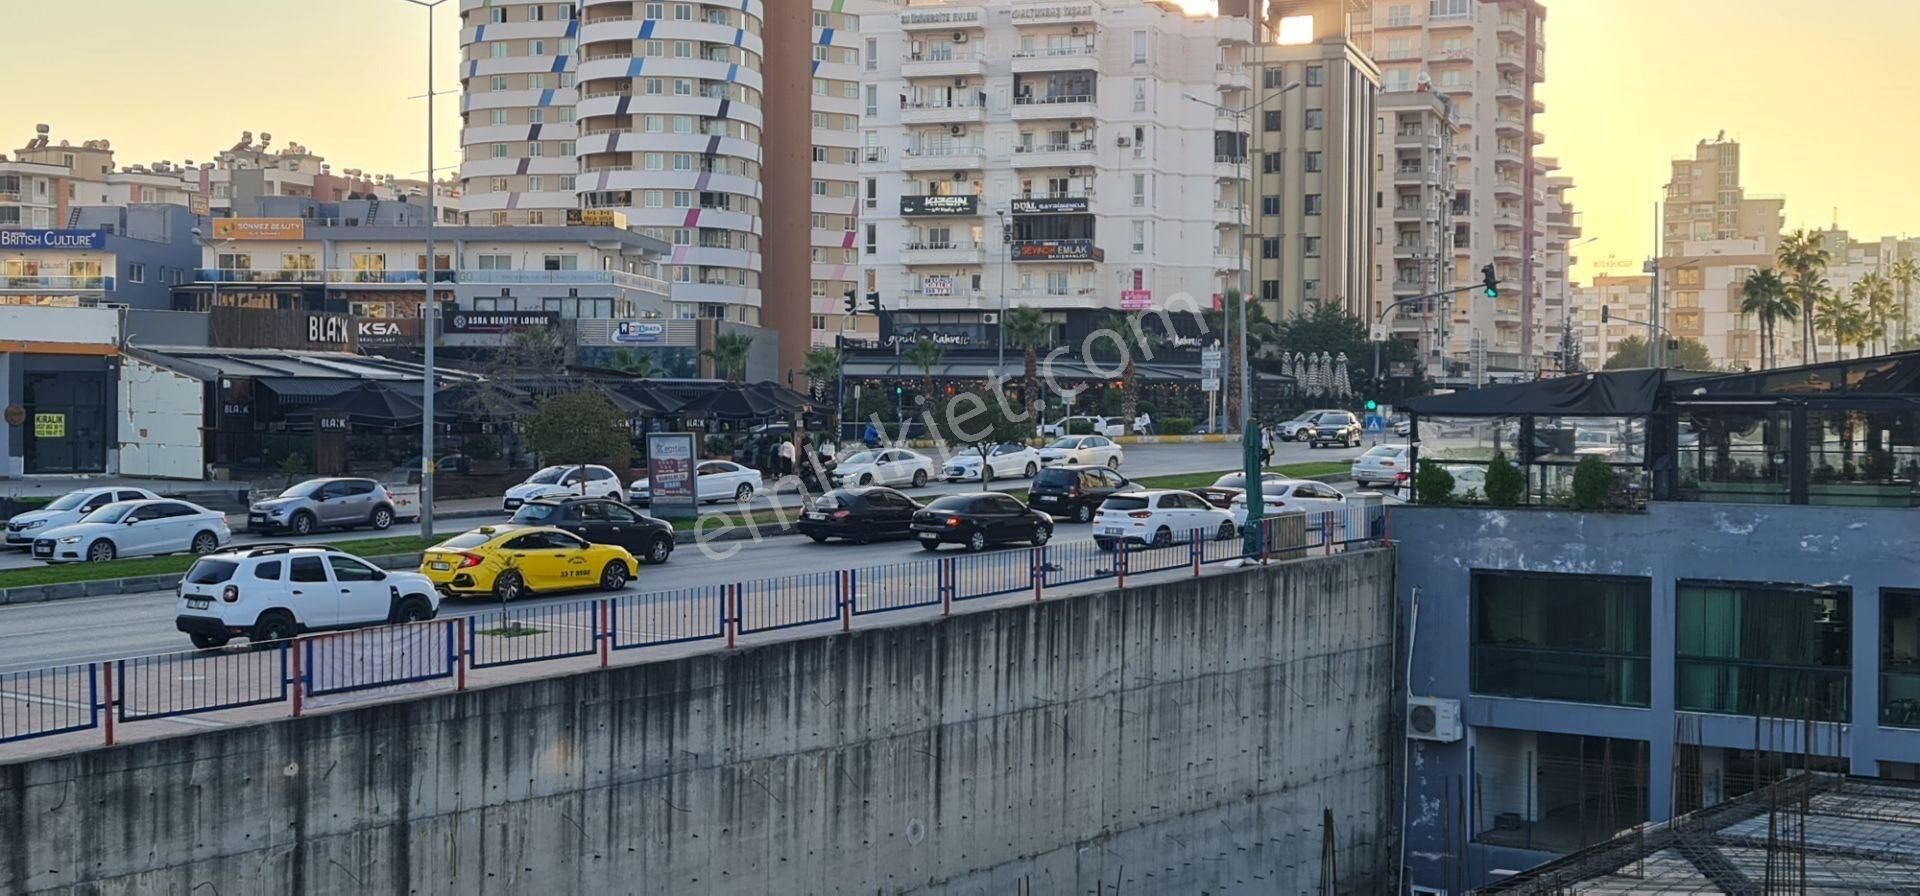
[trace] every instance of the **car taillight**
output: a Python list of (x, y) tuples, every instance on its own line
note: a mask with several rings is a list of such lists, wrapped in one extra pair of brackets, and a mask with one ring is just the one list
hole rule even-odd
[(1383, 467), (1391, 468), (1396, 466), (1395, 462), (1388, 460), (1384, 460), (1380, 462)]
[(849, 517), (850, 513), (846, 510), (842, 509), (832, 513), (831, 518), (837, 520), (843, 520)]
[(1077, 497), (1080, 493), (1077, 486), (1071, 486), (1067, 491), (1067, 497)]
[(949, 527), (958, 527), (960, 520), (956, 517), (949, 517), (946, 521), (945, 525)]
[(1153, 514), (1149, 511), (1132, 511), (1127, 514), (1129, 518), (1138, 519), (1149, 519)]
[(238, 602), (240, 595), (239, 588), (235, 585), (227, 585), (222, 592), (222, 601), (229, 603), (234, 603)]
[(484, 561), (484, 558), (476, 554), (462, 552), (461, 557), (460, 568), (467, 568), (479, 565)]

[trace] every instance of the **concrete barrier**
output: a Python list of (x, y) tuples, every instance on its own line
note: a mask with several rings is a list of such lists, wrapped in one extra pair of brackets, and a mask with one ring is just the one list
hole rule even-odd
[(1339, 892), (1383, 892), (1391, 866), (1394, 651), (1390, 549), (1294, 561), (1232, 574), (1151, 585), (612, 668), (0, 765), (0, 822), (12, 842), (0, 854), (0, 890), (113, 892), (508, 893), (1026, 892), (1301, 893), (1320, 887), (1323, 810), (1332, 811)]

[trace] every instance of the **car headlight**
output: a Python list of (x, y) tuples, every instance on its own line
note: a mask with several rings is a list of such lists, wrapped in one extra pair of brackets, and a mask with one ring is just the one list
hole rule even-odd
[(31, 529), (43, 526), (48, 521), (44, 520), (32, 520), (22, 524), (21, 529)]
[(80, 536), (68, 536), (60, 539), (58, 543), (65, 544), (74, 544), (79, 542), (82, 540)]

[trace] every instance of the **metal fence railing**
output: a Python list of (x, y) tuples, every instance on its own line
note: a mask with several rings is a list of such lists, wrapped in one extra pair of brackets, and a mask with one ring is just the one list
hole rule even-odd
[[(173, 653), (0, 673), (0, 744), (102, 728), (112, 744), (115, 723), (134, 723), (286, 702), (298, 716), (307, 700), (368, 691), (449, 681), (464, 690), (469, 670), (596, 656), (608, 666), (611, 651), (723, 638), (730, 647), (743, 634), (835, 622), (850, 629), (853, 617), (938, 606), (945, 611), (955, 602), (1026, 592), (1041, 600), (1048, 588), (1107, 580), (1124, 589), (1128, 577), (1190, 568), (1197, 577), (1207, 565), (1251, 557), (1241, 536), (1223, 538), (1220, 531), (1195, 531), (1166, 545), (1100, 545), (1089, 540), (1041, 547), (935, 557), (919, 561), (605, 598), (485, 609), (455, 618), (321, 634), (241, 648)], [(1290, 558), (1385, 540), (1385, 509), (1357, 505), (1343, 511), (1263, 520), (1254, 545), (1259, 560)]]

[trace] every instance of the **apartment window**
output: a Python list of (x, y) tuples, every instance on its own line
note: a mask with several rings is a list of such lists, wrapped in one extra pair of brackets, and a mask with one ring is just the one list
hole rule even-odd
[(1411, 23), (1410, 6), (1403, 4), (1388, 7), (1387, 20), (1388, 27), (1408, 27)]
[(865, 114), (870, 117), (877, 116), (877, 85), (865, 85)]
[(1260, 253), (1262, 259), (1278, 259), (1280, 255), (1280, 239), (1275, 237), (1263, 237), (1260, 242)]
[(1278, 173), (1281, 169), (1282, 156), (1278, 153), (1261, 153), (1261, 166), (1262, 172), (1267, 174)]
[(137, 263), (130, 263), (128, 267), (128, 280), (133, 283), (145, 283), (145, 269), (143, 264)]
[(1317, 215), (1321, 214), (1322, 202), (1322, 198), (1321, 194), (1306, 194), (1304, 197), (1304, 213), (1307, 215)]
[(1844, 589), (1730, 583), (1682, 582), (1677, 587), (1676, 660), (1677, 704), (1679, 710), (1836, 722), (1849, 722), (1850, 631), (1850, 594)]
[(1649, 706), (1650, 620), (1650, 581), (1643, 579), (1591, 576), (1477, 571), (1472, 575), (1470, 685), (1473, 694), (1639, 707)]
[(1476, 842), (1500, 846), (1565, 853), (1606, 841), (1617, 832), (1647, 821), (1650, 746), (1644, 741), (1593, 735), (1580, 735), (1477, 727), (1470, 787), (1474, 795), (1473, 835)]
[(1305, 111), (1304, 125), (1306, 130), (1320, 130), (1323, 126), (1323, 110), (1315, 108), (1310, 108)]
[(1305, 68), (1305, 75), (1304, 86), (1311, 87), (1322, 86), (1323, 82), (1323, 67), (1318, 65), (1310, 65)]
[(1316, 173), (1322, 171), (1322, 160), (1323, 154), (1319, 151), (1308, 151), (1304, 153), (1303, 165), (1305, 171), (1309, 173)]
[(1276, 301), (1280, 299), (1280, 282), (1277, 280), (1262, 280), (1260, 283), (1260, 296), (1262, 300), (1269, 301)]
[(490, 153), (492, 158), (500, 159), (508, 157), (508, 145), (503, 143), (495, 143), (490, 145)]
[(528, 80), (527, 86), (531, 89), (542, 90), (548, 88), (547, 73), (533, 73), (526, 76)]
[(500, 7), (488, 9), (489, 19), (489, 23), (494, 24), (504, 24), (506, 21), (506, 16), (505, 9)]
[(529, 40), (529, 55), (536, 56), (543, 56), (546, 52), (546, 45), (545, 40)]
[(1269, 132), (1277, 132), (1282, 130), (1282, 110), (1265, 110), (1262, 114), (1263, 130)]
[(1280, 212), (1280, 197), (1276, 196), (1263, 196), (1261, 199), (1261, 214), (1264, 216), (1277, 216)]
[(529, 212), (529, 218), (528, 223), (531, 225), (543, 225), (546, 223), (545, 212), (540, 210), (534, 210)]
[(489, 179), (489, 184), (490, 192), (506, 192), (510, 190), (509, 179), (505, 177), (494, 177)]
[(528, 192), (540, 192), (544, 191), (544, 177), (539, 175), (533, 175), (528, 177)]
[(1137, 64), (1148, 62), (1148, 32), (1144, 30), (1135, 30), (1132, 36), (1133, 62)]
[(508, 46), (506, 42), (500, 42), (496, 41), (490, 43), (488, 48), (490, 58), (496, 59), (508, 57)]
[(1320, 258), (1321, 237), (1315, 236), (1303, 236), (1303, 256), (1307, 258)]
[(528, 156), (537, 158), (545, 156), (543, 144), (539, 141), (533, 141), (528, 144)]
[(560, 175), (559, 189), (563, 191), (571, 191), (576, 189), (576, 175)]
[(572, 156), (576, 154), (576, 141), (564, 140), (559, 142), (559, 151), (562, 156)]
[(1429, 17), (1464, 17), (1470, 15), (1470, 6), (1475, 0), (1429, 0)]
[(691, 191), (672, 191), (672, 207), (677, 208), (691, 208), (693, 203)]
[(507, 80), (505, 76), (496, 75), (490, 77), (489, 84), (490, 91), (504, 91), (508, 89)]
[(1302, 299), (1308, 301), (1318, 301), (1320, 298), (1320, 281), (1317, 279), (1308, 279), (1303, 281), (1302, 286)]
[(874, 255), (877, 251), (877, 227), (873, 224), (866, 224), (864, 232), (864, 247), (866, 255)]
[(508, 114), (506, 109), (492, 109), (489, 114), (489, 123), (493, 125), (504, 125), (508, 123)]
[(496, 210), (491, 212), (489, 220), (492, 226), (504, 226), (508, 223), (507, 212)]
[(544, 21), (546, 18), (546, 8), (540, 4), (534, 4), (528, 7), (528, 21)]
[(1268, 67), (1262, 69), (1263, 89), (1277, 89), (1284, 86), (1284, 69), (1280, 67)]
[(1147, 79), (1137, 78), (1133, 80), (1133, 111), (1142, 112), (1147, 111)]
[(1882, 593), (1881, 643), (1880, 724), (1893, 727), (1920, 728), (1920, 590), (1889, 590)]
[(828, 194), (827, 185), (824, 180), (814, 179), (811, 182), (813, 196), (825, 196)]
[(865, 67), (867, 71), (878, 71), (877, 38), (868, 37), (865, 41), (866, 52)]
[(1145, 207), (1148, 188), (1148, 176), (1144, 174), (1133, 174), (1133, 188), (1132, 203), (1133, 207)]

